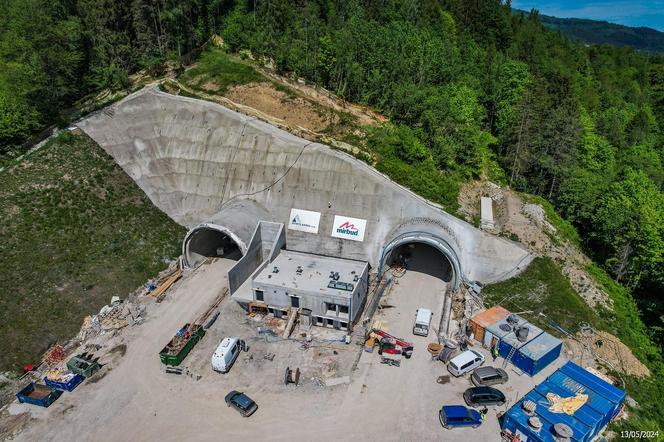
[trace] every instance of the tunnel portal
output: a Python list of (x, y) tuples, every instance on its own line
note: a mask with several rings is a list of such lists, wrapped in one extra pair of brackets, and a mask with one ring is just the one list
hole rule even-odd
[(239, 246), (230, 234), (214, 226), (201, 226), (189, 232), (184, 242), (183, 251), (187, 266), (194, 267), (198, 266), (208, 257), (226, 258), (236, 260), (242, 258), (242, 251)]

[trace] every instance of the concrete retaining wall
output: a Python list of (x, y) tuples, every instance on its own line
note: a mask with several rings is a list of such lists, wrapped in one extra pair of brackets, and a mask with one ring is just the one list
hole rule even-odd
[(233, 294), (251, 275), (257, 271), (259, 267), (264, 268), (270, 261), (276, 257), (281, 249), (285, 247), (285, 237), (282, 224), (267, 222), (260, 222), (256, 227), (249, 244), (244, 255), (228, 272), (230, 293)]
[[(254, 228), (260, 219), (288, 224), (291, 207), (321, 212), (318, 234), (286, 230), (288, 249), (367, 261), (377, 268), (386, 245), (405, 232), (420, 231), (441, 239), (449, 248), (448, 256), (457, 271), (454, 278), (485, 283), (505, 279), (526, 266), (532, 258), (525, 249), (516, 243), (485, 233), (398, 185), (366, 164), (338, 151), (301, 139), (258, 120), (237, 113), (213, 103), (163, 93), (154, 88), (146, 88), (113, 105), (113, 112), (99, 112), (80, 122), (79, 126), (104, 148), (139, 185), (156, 206), (180, 223), (191, 228), (203, 222), (224, 226), (245, 244), (249, 243)], [(365, 240), (361, 242), (330, 237), (335, 214), (367, 220)]]

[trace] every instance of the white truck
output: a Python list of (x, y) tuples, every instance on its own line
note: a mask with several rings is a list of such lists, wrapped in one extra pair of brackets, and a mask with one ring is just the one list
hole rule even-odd
[(426, 337), (429, 333), (430, 324), (433, 313), (429, 310), (424, 308), (419, 308), (416, 312), (415, 322), (413, 328), (413, 334)]

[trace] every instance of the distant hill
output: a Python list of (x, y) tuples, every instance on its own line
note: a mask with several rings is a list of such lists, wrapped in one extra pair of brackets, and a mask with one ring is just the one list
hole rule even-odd
[[(602, 21), (585, 19), (552, 17), (540, 14), (540, 20), (547, 27), (555, 31), (559, 31), (571, 38), (590, 44), (609, 44), (617, 46), (629, 46), (639, 51), (664, 54), (664, 33), (648, 27), (631, 27)], [(529, 12), (515, 9), (514, 12), (518, 14), (527, 14)]]

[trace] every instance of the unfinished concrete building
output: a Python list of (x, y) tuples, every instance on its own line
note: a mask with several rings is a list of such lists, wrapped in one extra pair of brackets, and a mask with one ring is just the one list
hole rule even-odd
[(284, 250), (252, 280), (252, 302), (265, 304), (270, 312), (279, 317), (286, 314), (289, 308), (301, 308), (304, 315), (310, 317), (309, 321), (314, 325), (346, 330), (356, 321), (366, 299), (368, 284), (368, 263), (364, 262), (309, 254)]

